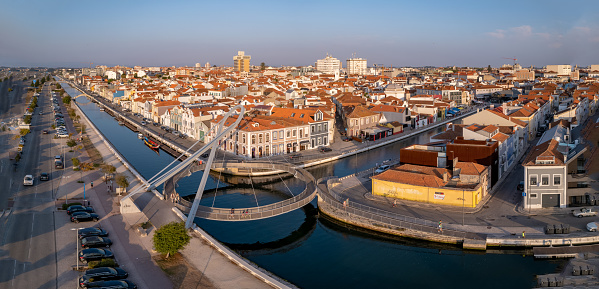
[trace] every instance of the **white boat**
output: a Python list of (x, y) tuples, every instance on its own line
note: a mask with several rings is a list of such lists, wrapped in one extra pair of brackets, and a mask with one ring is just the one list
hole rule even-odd
[(105, 109), (104, 108), (100, 108), (100, 111), (105, 111)]
[(144, 135), (140, 133), (137, 134), (137, 135), (139, 139), (144, 139)]

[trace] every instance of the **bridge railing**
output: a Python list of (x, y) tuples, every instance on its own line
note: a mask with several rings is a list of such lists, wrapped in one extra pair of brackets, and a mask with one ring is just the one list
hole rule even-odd
[[(215, 220), (227, 220), (234, 221), (260, 219), (266, 218), (282, 214), (302, 207), (311, 202), (315, 197), (317, 192), (316, 181), (310, 173), (303, 169), (293, 167), (287, 164), (269, 163), (260, 163), (218, 162), (213, 164), (213, 168), (238, 168), (261, 169), (277, 170), (286, 171), (302, 181), (306, 182), (306, 186), (302, 192), (288, 199), (278, 202), (262, 206), (242, 208), (221, 208), (209, 207), (200, 205), (195, 216)], [(176, 206), (185, 213), (189, 213), (192, 202), (180, 198)], [(196, 162), (189, 170), (189, 172), (205, 169), (205, 164), (199, 165)], [(174, 183), (186, 173), (182, 171), (173, 178)], [(170, 187), (171, 181), (168, 181)]]

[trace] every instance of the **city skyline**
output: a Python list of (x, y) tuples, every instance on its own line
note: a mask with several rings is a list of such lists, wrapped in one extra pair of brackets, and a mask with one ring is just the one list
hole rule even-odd
[(4, 17), (0, 21), (0, 36), (3, 44), (0, 50), (0, 66), (85, 67), (89, 65), (192, 66), (196, 63), (233, 66), (231, 58), (239, 50), (252, 56), (251, 65), (258, 65), (263, 62), (271, 66), (308, 66), (329, 54), (345, 63), (353, 54), (368, 61), (368, 65), (377, 64), (387, 66), (462, 66), (485, 67), (513, 63), (508, 58), (516, 58), (523, 67), (553, 64), (589, 65), (599, 63), (599, 22), (592, 12), (599, 4), (577, 0), (567, 6), (558, 1), (542, 1), (487, 3), (468, 1), (449, 2), (431, 1), (425, 3), (381, 1), (369, 2), (368, 8), (358, 1), (340, 1), (289, 3), (262, 1), (258, 3), (236, 1), (200, 3), (185, 1), (167, 3), (155, 1), (137, 2), (69, 2), (49, 3), (44, 1), (4, 2)]

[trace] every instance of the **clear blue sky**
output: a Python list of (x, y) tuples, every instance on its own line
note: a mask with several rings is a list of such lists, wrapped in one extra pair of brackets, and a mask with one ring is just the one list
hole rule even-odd
[(252, 56), (251, 64), (284, 65), (310, 65), (328, 53), (344, 62), (354, 54), (368, 60), (369, 66), (375, 63), (388, 66), (448, 66), (498, 66), (512, 61), (502, 57), (515, 57), (522, 66), (556, 64), (588, 65), (599, 64), (599, 2), (593, 0), (585, 1), (319, 1), (168, 1), (18, 0), (0, 0), (0, 66), (60, 66), (77, 67), (93, 65), (192, 66), (197, 62), (231, 66), (233, 57), (239, 49)]

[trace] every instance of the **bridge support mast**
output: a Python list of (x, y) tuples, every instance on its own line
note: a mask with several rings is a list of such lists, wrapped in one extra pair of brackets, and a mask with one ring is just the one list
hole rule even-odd
[[(204, 190), (215, 155), (217, 149), (219, 144), (216, 140), (211, 147), (211, 150), (203, 173), (202, 178), (195, 197), (191, 208), (185, 223), (185, 228), (188, 229), (192, 227), (198, 208)], [(217, 131), (217, 136), (222, 132), (224, 120), (218, 125)], [(239, 118), (243, 117), (242, 114)]]

